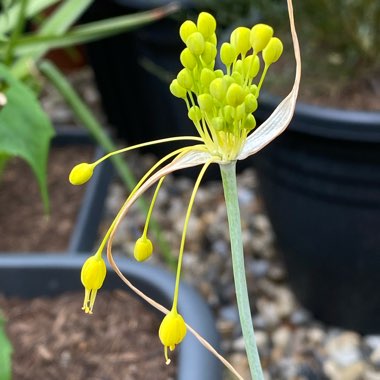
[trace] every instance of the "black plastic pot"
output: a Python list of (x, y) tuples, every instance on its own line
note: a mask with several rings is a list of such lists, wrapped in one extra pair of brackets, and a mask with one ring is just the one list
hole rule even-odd
[[(173, 17), (168, 17), (153, 23), (129, 32), (89, 44), (86, 48), (90, 62), (94, 70), (96, 82), (100, 92), (104, 109), (109, 122), (117, 131), (118, 136), (133, 144), (150, 140), (174, 136), (194, 134), (195, 128), (187, 116), (187, 110), (182, 100), (174, 97), (169, 90), (170, 83), (182, 68), (179, 57), (184, 45), (179, 37), (180, 20)], [(129, 0), (94, 1), (94, 3), (85, 16), (86, 21), (97, 20), (129, 13), (133, 13), (169, 3), (169, 0), (143, 0), (139, 1)], [(180, 144), (173, 143), (169, 145), (159, 145), (146, 148), (146, 150), (161, 155), (171, 151)], [(187, 8), (189, 1), (181, 0), (181, 5)]]
[[(93, 176), (86, 186), (86, 190), (81, 205), (69, 243), (68, 252), (73, 253), (87, 252), (93, 250), (97, 237), (99, 224), (103, 215), (105, 201), (108, 191), (109, 185), (113, 177), (113, 169), (112, 165), (109, 161), (105, 161), (95, 169)], [(79, 129), (67, 128), (59, 127), (55, 136), (52, 144), (59, 145), (80, 144), (84, 145), (94, 144), (93, 140), (85, 130)], [(97, 147), (95, 153), (94, 161), (104, 155), (104, 151), (99, 147)]]
[[(380, 113), (345, 111), (299, 104), (290, 127), (280, 136), (255, 157), (263, 198), (289, 273), (289, 280), (299, 301), (319, 319), (327, 323), (367, 333), (380, 333), (380, 298), (377, 291), (380, 268), (380, 236), (379, 232), (380, 218)], [(278, 100), (264, 95), (256, 115), (262, 121), (268, 117)]]
[[(19, 296), (29, 298), (41, 296), (52, 296), (68, 291), (83, 290), (80, 281), (80, 273), (81, 267), (87, 256), (67, 256), (27, 255), (25, 256), (0, 256), (0, 291), (8, 296)], [(185, 339), (179, 347), (178, 371), (177, 380), (191, 380), (198, 379), (221, 380), (221, 369), (220, 362), (205, 349), (189, 332)], [(119, 261), (119, 266), (123, 273), (140, 289), (154, 299), (170, 308), (175, 279), (172, 274), (147, 264), (143, 264), (124, 259)], [(180, 313), (184, 316), (185, 320), (217, 349), (219, 340), (212, 315), (207, 305), (194, 289), (185, 284), (181, 284), (178, 308)], [(109, 269), (104, 285), (104, 289), (125, 288), (122, 282), (113, 271)], [(101, 291), (98, 296), (101, 297)]]

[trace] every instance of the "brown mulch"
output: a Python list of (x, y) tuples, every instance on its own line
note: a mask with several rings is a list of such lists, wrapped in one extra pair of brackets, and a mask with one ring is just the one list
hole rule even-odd
[(26, 252), (37, 251), (41, 252), (52, 251), (62, 251), (67, 249), (69, 241), (85, 190), (85, 186), (77, 187), (71, 185), (68, 181), (68, 175), (73, 166), (79, 162), (92, 160), (94, 148), (90, 146), (68, 146), (54, 147), (50, 150), (48, 165), (48, 185), (51, 211), (49, 215), (45, 215), (38, 185), (29, 166), (20, 159), (15, 159), (8, 163), (0, 182), (0, 223), (1, 227), (0, 252), (9, 251)]
[(0, 297), (0, 306), (7, 319), (7, 333), (14, 346), (13, 363), (13, 380), (34, 380), (38, 379), (55, 380), (144, 380), (150, 379), (159, 380), (175, 379), (175, 359), (170, 366), (166, 366), (162, 347), (157, 334), (161, 319), (138, 300), (123, 290), (116, 290), (112, 292), (102, 291), (98, 294), (93, 315), (86, 315), (81, 309), (83, 293), (67, 293), (54, 298), (39, 298), (28, 300)]

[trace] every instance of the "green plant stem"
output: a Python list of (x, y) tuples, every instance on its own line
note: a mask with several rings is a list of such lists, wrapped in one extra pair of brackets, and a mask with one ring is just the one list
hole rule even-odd
[[(107, 154), (108, 153), (116, 150), (117, 148), (88, 108), (78, 95), (70, 84), (55, 66), (51, 62), (44, 60), (39, 66), (41, 71), (51, 82), (57, 89), (73, 111), (78, 119)], [(113, 154), (110, 158), (121, 179), (130, 191), (132, 191), (137, 182), (133, 174), (121, 156)], [(156, 221), (151, 219), (150, 224), (164, 258), (171, 269), (175, 270), (176, 266), (176, 260), (171, 253), (170, 246), (164, 238)], [(138, 202), (141, 212), (147, 213), (150, 207), (143, 198), (139, 198)]]
[(26, 9), (28, 4), (28, 0), (21, 0), (17, 23), (10, 36), (10, 38), (6, 52), (5, 59), (6, 64), (9, 65), (12, 63), (13, 55), (13, 50), (16, 42), (22, 33), (23, 29), (25, 25), (26, 17), (25, 19), (26, 13)]
[(226, 204), (231, 244), (232, 261), (236, 295), (241, 326), (252, 379), (255, 380), (262, 380), (264, 379), (255, 338), (249, 301), (245, 271), (243, 246), (241, 230), (240, 210), (239, 210), (236, 175), (236, 162), (232, 162), (227, 164), (221, 164), (220, 167)]

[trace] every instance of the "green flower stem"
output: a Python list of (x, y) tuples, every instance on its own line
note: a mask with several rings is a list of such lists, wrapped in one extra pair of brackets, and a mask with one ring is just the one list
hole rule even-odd
[[(39, 66), (41, 71), (50, 81), (54, 85), (71, 108), (78, 119), (102, 148), (108, 153), (116, 150), (117, 148), (96, 119), (86, 105), (80, 98), (71, 85), (55, 66), (51, 62), (44, 60)], [(112, 155), (110, 159), (115, 167), (120, 177), (129, 190), (132, 191), (137, 182), (133, 174), (121, 156), (117, 155)], [(162, 253), (167, 264), (174, 270), (176, 269), (176, 260), (171, 253), (170, 246), (164, 238), (156, 221), (152, 218), (150, 224)], [(149, 209), (147, 202), (141, 196), (137, 201), (141, 211), (146, 214)]]
[(252, 379), (255, 380), (262, 380), (264, 379), (255, 338), (249, 301), (245, 271), (243, 246), (241, 230), (240, 210), (239, 210), (236, 175), (236, 162), (232, 162), (227, 164), (221, 164), (220, 167), (226, 204), (231, 244), (233, 272), (239, 314), (242, 331)]

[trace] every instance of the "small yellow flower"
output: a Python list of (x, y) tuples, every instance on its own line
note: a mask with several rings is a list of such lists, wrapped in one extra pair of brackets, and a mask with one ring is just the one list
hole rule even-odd
[(182, 316), (173, 308), (164, 318), (161, 323), (159, 330), (159, 337), (161, 341), (164, 346), (164, 350), (166, 362), (167, 366), (171, 362), (168, 356), (168, 348), (172, 351), (174, 350), (176, 345), (182, 342), (187, 332), (186, 325)]
[(106, 274), (106, 267), (105, 263), (103, 259), (100, 255), (95, 255), (88, 258), (85, 262), (82, 268), (81, 275), (81, 281), (85, 289), (85, 295), (82, 309), (87, 313), (92, 314), (94, 303), (96, 298), (97, 290), (100, 289), (103, 284)]

